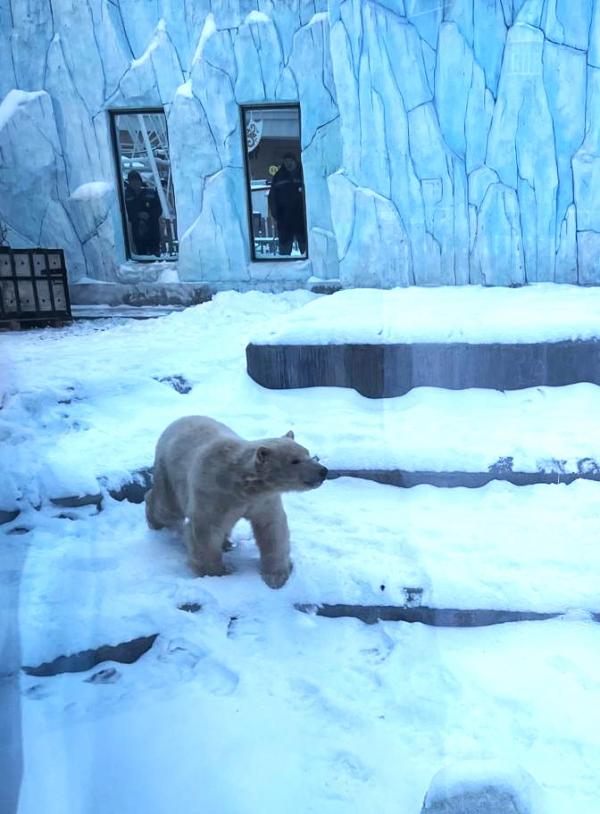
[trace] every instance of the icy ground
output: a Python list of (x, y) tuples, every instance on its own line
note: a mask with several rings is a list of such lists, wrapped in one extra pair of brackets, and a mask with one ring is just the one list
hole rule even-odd
[[(288, 313), (312, 297), (299, 292), (283, 295), (221, 294), (211, 303), (157, 320), (79, 323), (66, 329), (0, 335), (2, 376), (0, 509), (20, 505), (22, 515), (0, 529), (1, 618), (9, 623), (3, 640), (20, 664), (34, 666), (60, 655), (158, 633), (154, 647), (135, 664), (106, 663), (86, 672), (40, 679), (22, 674), (18, 696), (25, 764), (19, 814), (172, 814), (273, 814), (283, 812), (417, 814), (432, 777), (441, 768), (467, 759), (509, 760), (529, 772), (544, 789), (549, 814), (598, 814), (600, 749), (600, 628), (588, 611), (600, 611), (599, 571), (600, 485), (592, 482), (519, 488), (496, 482), (480, 490), (398, 489), (347, 478), (329, 482), (313, 493), (286, 497), (296, 570), (282, 591), (270, 591), (257, 576), (257, 554), (246, 524), (235, 529), (232, 577), (197, 579), (188, 571), (181, 542), (170, 532), (151, 532), (144, 526), (143, 507), (103, 497), (103, 508), (58, 509), (47, 498), (97, 492), (99, 476), (114, 485), (150, 462), (156, 437), (168, 422), (185, 413), (209, 413), (249, 436), (284, 433), (290, 427), (328, 464), (345, 459), (385, 467), (385, 439), (404, 468), (480, 466), (501, 455), (514, 454), (526, 466), (563, 455), (574, 460), (600, 450), (600, 434), (592, 419), (599, 389), (589, 385), (501, 394), (478, 391), (447, 393), (425, 389), (377, 404), (349, 391), (266, 392), (246, 378), (243, 352), (248, 338), (274, 317)], [(391, 622), (368, 626), (351, 619), (330, 620), (297, 612), (294, 602), (403, 603), (405, 587), (423, 588), (422, 603), (442, 607), (564, 611), (562, 619), (473, 629), (445, 629)], [(202, 605), (196, 614), (179, 610), (186, 602)]]

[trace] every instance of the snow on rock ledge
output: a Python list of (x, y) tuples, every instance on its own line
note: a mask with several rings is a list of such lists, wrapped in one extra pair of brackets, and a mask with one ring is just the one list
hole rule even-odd
[(421, 814), (545, 814), (546, 810), (540, 788), (530, 774), (518, 767), (498, 761), (465, 761), (442, 770), (434, 777), (425, 799)]

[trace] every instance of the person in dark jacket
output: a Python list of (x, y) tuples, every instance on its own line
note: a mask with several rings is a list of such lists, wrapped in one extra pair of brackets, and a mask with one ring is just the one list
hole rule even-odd
[(307, 240), (304, 201), (304, 185), (301, 165), (292, 153), (285, 153), (282, 165), (273, 177), (268, 200), (271, 213), (277, 224), (280, 255), (291, 255), (293, 240), (297, 240), (299, 250), (302, 254), (306, 254)]
[(128, 173), (127, 183), (125, 187), (125, 204), (133, 241), (133, 253), (140, 255), (153, 255), (160, 256), (160, 230), (159, 219), (162, 213), (162, 209), (158, 195), (155, 189), (145, 186), (139, 172), (133, 170)]

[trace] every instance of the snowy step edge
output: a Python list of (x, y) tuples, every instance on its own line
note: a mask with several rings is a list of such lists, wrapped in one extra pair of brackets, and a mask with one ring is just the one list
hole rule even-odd
[[(445, 488), (459, 487), (474, 488), (482, 487), (495, 480), (504, 481), (517, 486), (523, 486), (543, 484), (569, 484), (576, 480), (582, 479), (600, 482), (600, 465), (591, 459), (587, 458), (578, 461), (578, 472), (550, 471), (522, 472), (512, 470), (509, 464), (502, 464), (503, 459), (485, 472), (414, 470), (390, 469), (356, 469), (330, 468), (327, 479), (332, 480), (344, 477), (350, 477), (406, 488), (421, 485), (429, 485)], [(145, 492), (149, 489), (152, 483), (152, 467), (145, 467), (132, 473), (131, 479), (122, 483), (118, 486), (112, 486), (108, 477), (99, 477), (99, 483), (108, 493), (114, 499), (137, 503), (143, 502)], [(99, 496), (89, 496), (88, 503), (96, 503)], [(72, 498), (76, 501), (85, 498)], [(67, 506), (64, 502), (65, 498), (60, 505)]]
[[(508, 611), (477, 609), (447, 609), (416, 605), (363, 605), (295, 603), (293, 607), (299, 612), (330, 619), (355, 618), (368, 625), (384, 621), (402, 622), (410, 624), (418, 623), (433, 627), (466, 628), (484, 627), (510, 623), (544, 621), (568, 617), (565, 612)], [(160, 634), (153, 633), (114, 645), (103, 645), (74, 653), (58, 656), (50, 661), (34, 666), (23, 665), (21, 669), (25, 674), (36, 677), (50, 677), (61, 674), (86, 672), (103, 663), (112, 662), (131, 664), (137, 661), (152, 648)], [(94, 683), (110, 682), (114, 671), (102, 670), (87, 679)], [(187, 603), (177, 607), (181, 611), (195, 613), (202, 611), (202, 605), (195, 603)], [(587, 613), (585, 617), (600, 623), (600, 613)], [(238, 618), (230, 617), (230, 624)]]
[[(578, 461), (578, 472), (550, 471), (539, 471), (532, 472), (514, 471), (507, 466), (494, 465), (486, 472), (446, 471), (388, 469), (329, 469), (328, 480), (346, 477), (361, 479), (402, 488), (411, 488), (415, 486), (428, 485), (440, 488), (480, 488), (494, 481), (506, 482), (516, 486), (570, 484), (577, 480), (587, 480), (600, 482), (600, 466), (591, 459), (587, 458)], [(147, 467), (133, 472), (130, 479), (122, 482), (117, 486), (111, 484), (111, 479), (102, 475), (98, 479), (99, 491), (93, 494), (71, 495), (50, 498), (49, 502), (58, 508), (78, 508), (93, 504), (101, 511), (104, 491), (114, 499), (139, 504), (143, 502), (145, 494), (152, 484), (152, 467)], [(0, 525), (8, 524), (17, 519), (20, 513), (20, 508), (0, 509)]]
[[(396, 469), (354, 469), (330, 468), (327, 479), (332, 480), (344, 477), (350, 477), (405, 488), (421, 485), (429, 485), (445, 488), (459, 487), (474, 488), (482, 487), (495, 480), (508, 482), (516, 486), (544, 484), (569, 484), (578, 479), (592, 480), (600, 482), (600, 465), (588, 458), (578, 462), (578, 472), (545, 471), (527, 472), (515, 472), (507, 465), (496, 464), (486, 472), (446, 471), (419, 471)], [(152, 467), (145, 467), (132, 473), (131, 479), (116, 486), (111, 486), (109, 478), (103, 477), (99, 478), (99, 483), (114, 499), (137, 503), (143, 502), (145, 492), (149, 489), (152, 483)], [(90, 496), (88, 503), (96, 502), (96, 496)]]

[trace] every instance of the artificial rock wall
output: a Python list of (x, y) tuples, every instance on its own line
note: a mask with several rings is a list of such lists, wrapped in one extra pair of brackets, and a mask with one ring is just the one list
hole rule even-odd
[[(0, 5), (0, 218), (12, 246), (59, 246), (65, 248), (72, 280), (156, 279), (156, 266), (123, 271), (124, 249), (107, 110), (163, 106), (167, 115), (180, 238), (179, 280), (208, 282), (216, 287), (301, 285), (311, 276), (340, 279), (344, 285), (383, 286), (481, 283), (507, 285), (544, 280), (587, 284), (600, 283), (600, 0), (229, 0), (8, 0)], [(271, 264), (250, 262), (239, 104), (291, 101), (300, 102), (309, 231), (309, 262)]]

